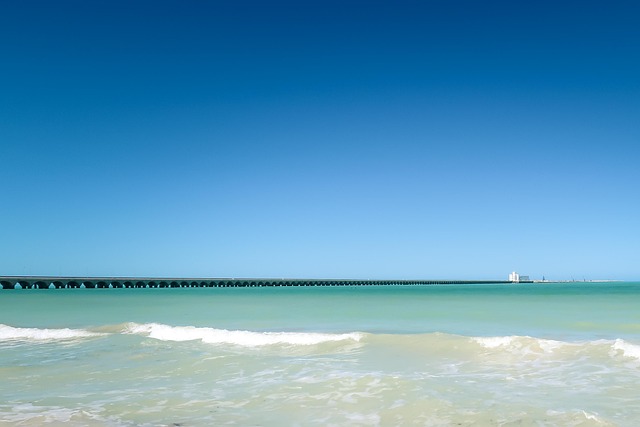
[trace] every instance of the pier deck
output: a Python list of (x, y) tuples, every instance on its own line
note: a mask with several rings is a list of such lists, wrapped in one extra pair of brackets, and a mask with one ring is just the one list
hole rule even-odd
[(401, 285), (429, 285), (511, 283), (507, 281), (459, 280), (365, 280), (343, 279), (315, 279), (231, 278), (158, 278), (110, 277), (59, 277), (37, 276), (0, 276), (0, 289), (31, 289), (102, 288), (183, 288), (206, 287), (271, 287), (314, 286), (378, 286)]

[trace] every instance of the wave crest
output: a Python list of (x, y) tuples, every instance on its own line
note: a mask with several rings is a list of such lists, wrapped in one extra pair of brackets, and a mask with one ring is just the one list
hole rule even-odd
[(585, 351), (595, 351), (601, 354), (608, 354), (612, 357), (619, 356), (640, 360), (640, 345), (633, 344), (619, 338), (614, 340), (601, 340), (570, 342), (557, 341), (548, 339), (543, 339), (526, 336), (498, 336), (494, 337), (474, 337), (470, 339), (489, 351), (504, 351), (514, 354), (551, 354), (565, 350), (575, 354)]
[(218, 329), (206, 327), (182, 326), (175, 326), (153, 323), (142, 324), (128, 323), (122, 333), (141, 335), (164, 341), (192, 341), (199, 340), (205, 343), (214, 344), (230, 344), (247, 347), (251, 347), (271, 345), (315, 345), (327, 342), (332, 342), (348, 340), (357, 342), (361, 340), (363, 334), (354, 332), (341, 334), (292, 332), (260, 332)]
[(93, 332), (82, 329), (74, 329), (66, 328), (58, 329), (24, 328), (16, 327), (0, 324), (0, 341), (18, 340), (21, 341), (39, 341), (37, 342), (51, 341), (70, 340), (95, 337), (105, 335), (98, 332)]
[(547, 339), (543, 339), (526, 336), (497, 336), (495, 337), (473, 337), (472, 340), (476, 343), (487, 349), (495, 349), (500, 348), (510, 350), (527, 350), (539, 352), (549, 353), (569, 343)]
[(612, 346), (612, 350), (616, 351), (620, 351), (625, 357), (634, 358), (640, 360), (640, 346), (629, 343), (621, 339), (616, 339)]

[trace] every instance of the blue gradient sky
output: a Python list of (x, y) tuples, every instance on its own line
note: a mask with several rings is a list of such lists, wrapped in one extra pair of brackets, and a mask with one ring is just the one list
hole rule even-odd
[(510, 270), (550, 279), (640, 279), (640, 49), (639, 2), (319, 1), (282, 2), (24, 1), (0, 4), (0, 274), (261, 277), (422, 278), (505, 279)]

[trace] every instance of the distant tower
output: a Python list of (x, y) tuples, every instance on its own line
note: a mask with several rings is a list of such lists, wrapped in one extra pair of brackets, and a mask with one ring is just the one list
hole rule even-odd
[(517, 283), (520, 281), (520, 275), (516, 272), (515, 271), (509, 274), (509, 279), (508, 279), (510, 282)]

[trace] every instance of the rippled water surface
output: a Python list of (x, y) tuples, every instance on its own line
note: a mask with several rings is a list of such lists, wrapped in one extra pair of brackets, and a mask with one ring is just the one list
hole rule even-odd
[(564, 284), (333, 288), (263, 288), (4, 290), (0, 294), (0, 425), (194, 426), (229, 425), (608, 425), (635, 426), (640, 418), (640, 286), (636, 283)]

